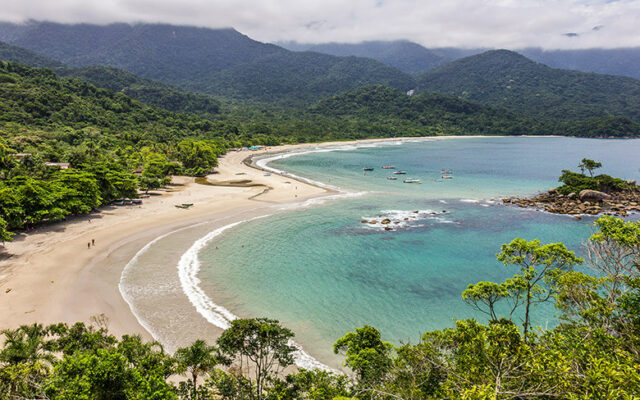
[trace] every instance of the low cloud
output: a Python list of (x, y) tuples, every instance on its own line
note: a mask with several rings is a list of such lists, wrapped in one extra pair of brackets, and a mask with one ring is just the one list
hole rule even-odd
[(632, 0), (458, 0), (437, 1), (417, 0), (328, 0), (315, 1), (301, 0), (90, 0), (21, 0), (5, 2), (0, 10), (0, 20), (18, 22), (30, 19), (67, 23), (158, 22), (209, 27), (214, 28), (233, 27), (257, 40), (268, 42), (293, 40), (310, 43), (408, 39), (429, 47), (478, 47), (519, 48), (532, 46), (550, 48), (628, 47), (640, 45), (640, 1)]

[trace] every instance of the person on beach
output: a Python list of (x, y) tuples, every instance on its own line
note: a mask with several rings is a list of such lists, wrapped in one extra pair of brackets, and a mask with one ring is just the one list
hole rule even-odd
[(91, 243), (94, 247), (95, 245), (95, 239), (91, 239)]
[(91, 247), (91, 243), (89, 241), (88, 243), (88, 249), (92, 248)]

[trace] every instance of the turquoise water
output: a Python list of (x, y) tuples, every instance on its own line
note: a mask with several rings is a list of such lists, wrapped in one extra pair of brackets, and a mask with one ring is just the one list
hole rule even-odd
[[(278, 319), (297, 333), (296, 340), (323, 362), (335, 363), (330, 353), (332, 343), (346, 332), (364, 324), (376, 326), (387, 340), (397, 343), (417, 340), (424, 331), (451, 327), (455, 319), (474, 317), (485, 319), (461, 300), (460, 294), (468, 284), (481, 280), (500, 281), (516, 273), (494, 260), (500, 245), (517, 237), (553, 242), (561, 241), (579, 253), (581, 244), (590, 234), (590, 217), (578, 222), (572, 218), (500, 205), (500, 196), (532, 194), (557, 185), (557, 177), (562, 169), (574, 168), (584, 156), (604, 163), (602, 172), (630, 179), (640, 179), (640, 140), (587, 140), (560, 138), (466, 138), (459, 139), (380, 145), (355, 149), (346, 145), (337, 151), (310, 153), (273, 161), (270, 166), (342, 188), (360, 195), (283, 213), (241, 225), (220, 236), (201, 252), (203, 287), (215, 301), (240, 317), (265, 316)], [(536, 310), (535, 321), (542, 326), (555, 323), (553, 307)], [(360, 221), (387, 218), (397, 222), (391, 232)], [(393, 165), (409, 173), (395, 181), (386, 180), (391, 171), (379, 169), (380, 165)], [(422, 185), (402, 184), (403, 177), (422, 179)], [(441, 168), (453, 170), (453, 179), (441, 180)], [(375, 167), (374, 171), (363, 174), (362, 167)]]

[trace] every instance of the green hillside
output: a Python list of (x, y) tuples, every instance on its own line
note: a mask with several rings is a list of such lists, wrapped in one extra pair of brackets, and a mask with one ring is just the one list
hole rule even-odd
[(404, 40), (399, 40), (395, 41), (369, 41), (358, 43), (334, 43), (306, 44), (294, 42), (290, 42), (276, 43), (283, 47), (293, 51), (310, 51), (339, 56), (351, 56), (371, 58), (408, 73), (418, 73), (427, 71), (450, 61), (449, 59), (441, 56), (433, 51), (422, 46), (416, 43)]
[(48, 57), (41, 55), (36, 52), (2, 42), (0, 42), (0, 60), (15, 62), (34, 67), (45, 67), (54, 68), (63, 66), (63, 63)]
[(640, 135), (640, 124), (625, 117), (603, 117), (574, 121), (562, 121), (516, 113), (505, 109), (487, 106), (455, 97), (432, 93), (424, 93), (412, 96), (391, 88), (382, 86), (371, 86), (354, 90), (324, 100), (310, 108), (310, 112), (337, 119), (346, 122), (356, 120), (373, 124), (377, 123), (392, 127), (399, 132), (412, 132), (417, 135), (442, 134), (533, 135), (539, 134), (590, 137), (627, 137)]
[(351, 57), (339, 57), (309, 53), (295, 53), (277, 46), (256, 41), (232, 29), (211, 29), (161, 24), (113, 24), (104, 26), (83, 24), (69, 25), (44, 22), (33, 22), (26, 25), (0, 24), (0, 40), (4, 39), (14, 45), (24, 47), (73, 66), (99, 65), (117, 67), (143, 77), (153, 79), (210, 94), (233, 96), (237, 98), (291, 104), (302, 102), (310, 104), (326, 96), (366, 84), (388, 84), (407, 91), (414, 86), (414, 79), (407, 74), (374, 60)]
[(309, 52), (299, 53), (289, 52), (284, 54), (273, 55), (251, 63), (206, 76), (186, 85), (194, 90), (220, 94), (231, 97), (268, 102), (277, 102), (292, 106), (300, 104), (310, 104), (322, 98), (346, 91), (358, 87), (378, 83), (405, 90), (410, 90), (415, 83), (411, 77), (392, 68), (373, 60), (353, 57), (344, 57), (340, 58), (324, 54)]
[(458, 60), (427, 73), (419, 79), (420, 91), (435, 92), (452, 95), (490, 105), (503, 107), (516, 112), (543, 117), (569, 120), (608, 116), (624, 116), (640, 122), (640, 81), (631, 78), (555, 69), (534, 62), (514, 52), (503, 50), (496, 50)]
[(116, 92), (120, 92), (147, 105), (156, 106), (174, 112), (193, 113), (203, 116), (210, 116), (220, 113), (220, 102), (212, 97), (179, 89), (170, 85), (148, 79), (141, 78), (127, 71), (111, 67), (93, 66), (91, 67), (65, 67), (55, 69), (56, 73), (60, 76), (79, 79), (96, 86)]

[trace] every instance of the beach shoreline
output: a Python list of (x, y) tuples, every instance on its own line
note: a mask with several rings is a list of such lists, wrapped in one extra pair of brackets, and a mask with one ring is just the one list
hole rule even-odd
[[(256, 210), (264, 204), (292, 205), (304, 203), (310, 199), (335, 194), (334, 190), (307, 182), (289, 174), (282, 175), (275, 173), (265, 176), (265, 171), (255, 165), (254, 158), (302, 150), (347, 145), (359, 145), (385, 141), (436, 140), (441, 137), (421, 138), (391, 138), (276, 146), (265, 150), (250, 152), (229, 152), (221, 158), (214, 174), (207, 177), (210, 182), (249, 180), (259, 185), (248, 187), (220, 186), (198, 184), (191, 177), (174, 177), (172, 185), (144, 200), (142, 206), (105, 206), (95, 213), (74, 217), (62, 222), (41, 226), (8, 242), (0, 254), (0, 307), (4, 310), (0, 317), (0, 329), (14, 329), (24, 324), (40, 323), (45, 324), (61, 322), (71, 323), (80, 322), (90, 323), (91, 317), (103, 314), (107, 317), (110, 332), (118, 336), (125, 334), (141, 334), (146, 340), (154, 337), (142, 326), (119, 291), (120, 278), (126, 265), (145, 245), (162, 235), (206, 221), (225, 220), (224, 225), (240, 221), (226, 218), (229, 214), (242, 215)], [(194, 203), (188, 211), (174, 207), (184, 203)], [(298, 183), (290, 185), (294, 178)]]

